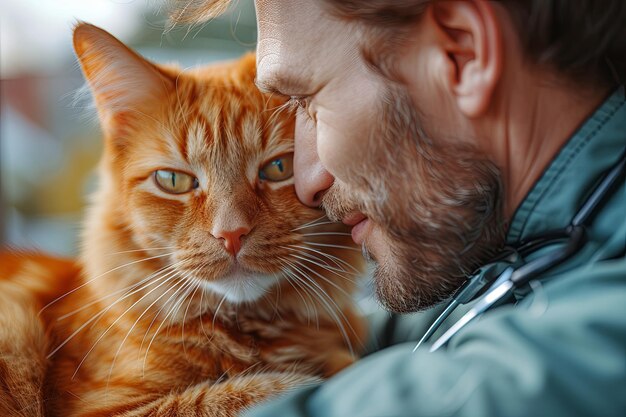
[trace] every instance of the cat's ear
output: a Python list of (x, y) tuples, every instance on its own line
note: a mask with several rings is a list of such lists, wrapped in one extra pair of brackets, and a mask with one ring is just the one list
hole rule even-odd
[(98, 109), (109, 117), (120, 112), (137, 110), (143, 112), (156, 103), (162, 103), (168, 92), (174, 86), (174, 81), (154, 65), (133, 51), (107, 32), (95, 26), (80, 22), (74, 29), (73, 38), (74, 48), (84, 74), (94, 95)]

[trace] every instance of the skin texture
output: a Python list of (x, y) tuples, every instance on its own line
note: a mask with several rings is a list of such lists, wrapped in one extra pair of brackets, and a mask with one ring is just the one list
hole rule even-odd
[[(406, 312), (427, 308), (449, 296), (476, 267), (489, 261), (502, 247), (509, 219), (548, 164), (578, 126), (611, 91), (611, 84), (584, 84), (568, 79), (547, 64), (534, 62), (525, 55), (509, 13), (501, 3), (487, 0), (453, 1), (404, 0), (394, 5), (411, 11), (412, 18), (385, 20), (379, 12), (359, 10), (365, 19), (350, 18), (350, 4), (320, 0), (256, 0), (258, 30), (256, 85), (263, 91), (285, 96), (300, 107), (297, 115), (295, 141), (295, 187), (300, 201), (313, 207), (323, 206), (332, 220), (340, 220), (353, 228), (355, 242), (362, 245), (363, 252), (378, 263), (373, 279), (380, 302), (391, 311)], [(227, 7), (229, 0), (173, 1), (173, 21), (188, 22), (219, 14)]]
[[(75, 49), (95, 98), (106, 141), (100, 167), (100, 183), (86, 220), (81, 258), (77, 261), (52, 259), (38, 254), (0, 253), (0, 409), (0, 415), (95, 416), (233, 416), (252, 404), (296, 386), (330, 376), (352, 362), (364, 336), (364, 326), (354, 310), (350, 294), (354, 287), (354, 275), (364, 267), (343, 226), (328, 223), (319, 210), (302, 205), (295, 197), (292, 178), (274, 182), (260, 178), (258, 173), (268, 162), (293, 152), (293, 118), (281, 99), (261, 94), (254, 88), (255, 58), (250, 54), (240, 60), (183, 73), (177, 68), (152, 65), (98, 28), (81, 23), (74, 32)], [(174, 170), (197, 178), (197, 187), (180, 194), (167, 193), (155, 182), (155, 170)]]
[(290, 97), (303, 105), (297, 119), (295, 151), (295, 185), (300, 200), (314, 207), (322, 203), (331, 218), (353, 225), (354, 219), (368, 218), (360, 224), (356, 239), (378, 264), (374, 278), (379, 299), (388, 309), (405, 312), (425, 308), (446, 297), (464, 280), (465, 275), (487, 260), (501, 248), (508, 221), (536, 179), (580, 123), (604, 98), (611, 87), (573, 85), (547, 68), (527, 61), (506, 10), (497, 2), (479, 0), (433, 2), (426, 6), (423, 15), (394, 34), (381, 30), (383, 35), (355, 20), (343, 20), (332, 15), (332, 7), (321, 1), (257, 1), (256, 5), (259, 34), (257, 53), (257, 84), (261, 89)]

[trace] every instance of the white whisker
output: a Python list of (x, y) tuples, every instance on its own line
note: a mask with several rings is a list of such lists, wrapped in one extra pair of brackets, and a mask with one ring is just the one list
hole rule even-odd
[(160, 250), (175, 249), (178, 247), (174, 246), (170, 246), (166, 247), (146, 248), (141, 249), (129, 250), (114, 252), (109, 253), (102, 255), (104, 256), (108, 256), (113, 255), (130, 253), (139, 252), (146, 252), (154, 250)]
[(341, 232), (316, 232), (312, 233), (306, 233), (300, 235), (302, 236), (347, 236), (351, 236), (351, 233)]
[[(120, 352), (125, 342), (130, 335), (132, 331), (141, 319), (162, 296), (155, 300), (146, 308), (144, 310), (135, 321), (131, 326), (121, 343), (117, 350), (112, 362), (109, 372), (107, 382), (107, 390), (109, 381), (116, 359)], [(184, 261), (180, 261), (179, 264)], [(166, 294), (169, 290), (165, 292)]]
[[(122, 299), (126, 298), (126, 297), (134, 294), (138, 291), (132, 292), (132, 290), (140, 286), (146, 282), (150, 280), (158, 274), (170, 269), (174, 267), (173, 265), (169, 265), (156, 271), (137, 283), (132, 284), (100, 298), (90, 302), (75, 310), (58, 317), (56, 321), (61, 321), (84, 310), (93, 305), (101, 302), (113, 296), (122, 292), (127, 292)], [(154, 283), (154, 280), (151, 282)]]
[[(165, 317), (162, 319), (147, 348), (144, 357), (142, 369), (145, 375), (145, 366), (149, 352), (150, 348), (160, 331), (160, 330), (165, 323), (175, 307), (176, 303), (169, 309), (169, 310)], [(168, 299), (164, 304), (164, 306), (168, 304), (170, 300), (175, 299), (176, 295), (181, 291), (183, 291), (194, 283), (186, 280), (184, 281), (181, 280), (181, 283), (174, 293), (172, 293)], [(158, 314), (156, 315), (160, 314), (160, 310)]]
[(292, 257), (312, 264), (316, 266), (337, 276), (342, 279), (350, 282), (355, 284), (355, 281), (345, 274), (350, 274), (351, 273), (343, 269), (337, 268), (327, 265), (327, 263), (312, 255), (304, 253), (299, 254), (293, 253), (291, 255)]
[(313, 224), (324, 219), (326, 219), (326, 215), (323, 215), (315, 219), (308, 222), (302, 224), (301, 226), (306, 226), (312, 224)]
[(309, 245), (317, 246), (322, 247), (329, 247), (333, 248), (350, 250), (358, 252), (362, 251), (358, 248), (348, 246), (332, 244), (304, 241), (302, 243)]
[(46, 309), (53, 304), (59, 301), (65, 297), (73, 293), (81, 288), (98, 279), (110, 273), (120, 269), (126, 267), (142, 262), (150, 260), (164, 257), (172, 255), (174, 252), (164, 254), (138, 260), (116, 267), (87, 281), (75, 288), (58, 297), (49, 303), (45, 306), (39, 311), (39, 315)]
[(305, 250), (313, 252), (325, 257), (333, 261), (342, 271), (347, 272), (342, 268), (338, 265), (340, 264), (344, 265), (349, 268), (353, 270), (356, 275), (360, 271), (348, 262), (338, 257), (324, 252), (307, 246), (295, 245), (288, 245), (288, 247), (293, 248)]
[(297, 255), (314, 261), (318, 263), (317, 265), (324, 270), (341, 273), (349, 273), (340, 265), (338, 265), (334, 260), (333, 263), (335, 265), (331, 265), (327, 259), (324, 259), (312, 253), (309, 253), (303, 250), (299, 250), (292, 247), (285, 247), (290, 251), (291, 255), (297, 254)]
[[(106, 308), (102, 310), (96, 314), (84, 323), (67, 338), (51, 352), (47, 356), (47, 360), (51, 357), (57, 352), (71, 340), (86, 327), (91, 323), (100, 318), (105, 314), (115, 305), (127, 297), (124, 297), (117, 300)], [(150, 285), (152, 285), (152, 282), (143, 286), (138, 290), (136, 292), (140, 291), (146, 288)], [(157, 281), (162, 279), (165, 277), (160, 277)], [(169, 272), (166, 276), (170, 274)]]
[(181, 340), (183, 345), (183, 349), (186, 354), (185, 340), (184, 335), (187, 314), (190, 306), (198, 289), (200, 289), (202, 284), (192, 275), (201, 267), (197, 267), (196, 269), (189, 274), (188, 279), (192, 280), (195, 284), (193, 293), (191, 295), (183, 316), (182, 323)]
[(228, 290), (221, 299), (216, 309), (213, 314), (212, 325), (212, 330), (216, 329), (215, 328), (215, 322), (218, 315), (218, 313), (222, 305), (226, 299), (228, 294)]
[[(315, 313), (317, 323), (317, 327), (319, 327), (319, 322), (315, 308), (311, 308), (307, 302), (302, 295), (298, 288), (302, 289), (309, 299), (313, 305), (315, 304), (310, 294), (297, 282), (292, 281), (291, 272), (285, 264), (281, 257), (278, 262), (282, 265), (281, 266), (283, 276), (287, 279), (287, 281), (290, 285), (296, 292), (302, 301), (305, 307), (306, 311), (307, 318), (310, 323), (310, 318), (314, 315), (311, 313)], [(297, 283), (298, 287), (295, 286)]]
[(319, 226), (332, 224), (336, 225), (338, 223), (330, 221), (329, 221), (326, 221), (317, 223), (309, 224), (305, 224), (290, 230), (292, 232), (293, 232), (305, 229)]
[[(304, 268), (332, 286), (336, 289), (341, 292), (348, 297), (352, 296), (344, 289), (339, 286), (331, 280), (325, 277), (321, 274), (312, 268), (297, 260), (293, 260), (296, 264)], [(305, 261), (312, 262), (312, 261), (294, 254), (292, 254), (292, 257)], [(354, 282), (353, 279), (349, 281)], [(337, 274), (340, 276), (342, 275)]]
[[(166, 280), (145, 294), (136, 301), (121, 314), (98, 338), (91, 347), (80, 362), (71, 378), (73, 379), (82, 365), (89, 355), (106, 334), (121, 320), (123, 316), (133, 308), (146, 297), (153, 292), (163, 285), (167, 283), (173, 279), (176, 275), (172, 275)], [(159, 298), (163, 296), (162, 294)]]
[[(293, 277), (298, 279), (303, 284), (309, 288), (318, 298), (324, 307), (326, 309), (337, 325), (351, 353), (354, 354), (354, 350), (344, 325), (343, 322), (345, 322), (353, 333), (353, 334), (357, 334), (351, 326), (348, 320), (339, 307), (335, 302), (318, 283), (311, 279), (297, 266), (285, 259), (283, 259), (291, 268), (293, 272), (298, 272), (300, 275), (294, 273)], [(341, 318), (339, 317), (338, 312), (341, 316)]]

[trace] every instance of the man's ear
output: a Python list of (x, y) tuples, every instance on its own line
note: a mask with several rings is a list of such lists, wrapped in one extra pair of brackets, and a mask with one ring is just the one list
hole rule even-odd
[(460, 110), (468, 117), (477, 117), (488, 109), (493, 92), (501, 77), (503, 56), (501, 34), (498, 20), (491, 4), (486, 0), (471, 0), (467, 1), (436, 1), (432, 3), (430, 12), (432, 21), (436, 26), (440, 35), (440, 45), (444, 50), (446, 73), (446, 81), (451, 92), (455, 98)]
[(79, 23), (74, 30), (73, 38), (74, 48), (84, 74), (94, 95), (97, 107), (102, 116), (109, 118), (121, 112), (145, 112), (156, 103), (162, 103), (169, 89), (173, 87), (173, 81), (153, 64), (137, 54), (107, 32), (95, 26), (84, 23)]

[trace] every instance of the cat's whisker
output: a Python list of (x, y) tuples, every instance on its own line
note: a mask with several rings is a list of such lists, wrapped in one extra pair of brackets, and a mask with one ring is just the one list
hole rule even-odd
[[(276, 288), (276, 298), (274, 302), (274, 313), (272, 317), (272, 320), (277, 317), (281, 319), (282, 321), (282, 317), (279, 311), (279, 309), (280, 301), (282, 293), (281, 289), (282, 287), (281, 285), (277, 285)], [(278, 282), (281, 278), (278, 273), (274, 273), (273, 275), (274, 279)]]
[[(105, 308), (103, 312), (106, 312), (116, 305), (116, 304), (133, 295), (145, 290), (156, 283), (174, 275), (177, 273), (175, 266), (180, 265), (182, 261), (172, 265), (171, 269), (167, 272), (163, 271), (157, 278), (154, 278), (149, 282), (145, 284), (140, 288), (129, 293), (124, 295), (120, 298)], [(93, 322), (92, 327), (97, 323), (98, 322)]]
[[(138, 352), (139, 355), (141, 355), (141, 351), (146, 340), (154, 324), (159, 317), (161, 312), (165, 308), (167, 304), (167, 300), (165, 301), (154, 315), (145, 332), (140, 345)], [(163, 294), (151, 303), (148, 307), (144, 312), (144, 313), (148, 311), (164, 296), (171, 290), (186, 282), (184, 279), (180, 279), (179, 281), (174, 284)]]
[(173, 252), (165, 254), (158, 255), (133, 261), (116, 267), (105, 272), (91, 279), (86, 281), (82, 284), (58, 297), (43, 307), (41, 309), (38, 314), (39, 316), (46, 309), (57, 302), (82, 288), (100, 278), (110, 273), (129, 266), (155, 259), (162, 258), (168, 256), (170, 256), (175, 253)]
[(89, 320), (84, 323), (69, 336), (60, 344), (52, 351), (46, 356), (46, 359), (49, 359), (57, 352), (62, 348), (70, 341), (87, 326), (92, 322), (102, 316), (106, 311), (102, 311), (94, 315)]
[[(317, 328), (319, 328), (319, 316), (317, 315), (317, 311), (314, 307), (315, 302), (312, 297), (306, 289), (302, 287), (302, 285), (292, 277), (292, 273), (290, 270), (282, 260), (280, 260), (283, 275), (284, 275), (288, 282), (296, 292), (300, 298), (302, 300), (306, 310), (307, 319), (307, 323), (310, 323), (311, 316), (315, 316)], [(312, 309), (302, 295), (298, 288), (300, 288), (305, 294), (313, 305)], [(312, 312), (316, 314), (312, 314)]]
[[(145, 312), (149, 311), (152, 307), (157, 302), (168, 293), (172, 290), (175, 289), (174, 293), (170, 294), (167, 300), (163, 303), (159, 309), (154, 315), (150, 323), (145, 332), (138, 350), (138, 355), (141, 356), (141, 351), (146, 340), (155, 322), (171, 298), (173, 294), (185, 285), (186, 281), (181, 279), (176, 282), (168, 288), (166, 292), (165, 292), (146, 309)], [(142, 378), (145, 377), (145, 366), (150, 345), (148, 347), (145, 354), (142, 367)]]
[[(292, 280), (291, 282), (290, 272), (288, 268), (282, 258), (279, 258), (278, 261), (281, 268), (281, 274), (287, 281), (290, 285), (296, 292), (302, 301), (304, 306), (305, 306), (306, 312), (307, 317), (310, 317), (310, 313), (311, 311), (308, 304), (297, 287), (294, 284)], [(312, 303), (313, 301), (307, 293)]]
[(358, 252), (361, 252), (361, 250), (357, 248), (349, 246), (332, 244), (324, 243), (312, 242), (306, 241), (302, 241), (303, 244), (309, 245), (323, 247), (328, 247), (332, 248), (350, 250)]
[[(292, 264), (292, 268), (299, 272), (302, 278), (305, 278), (315, 286), (335, 308), (336, 312), (340, 314), (343, 319), (343, 322), (337, 320), (337, 324), (343, 329), (342, 323), (345, 322), (353, 334), (357, 334), (350, 324), (350, 322), (345, 315), (343, 311), (321, 286), (309, 277), (306, 273), (296, 266)], [(350, 294), (338, 287), (330, 280), (298, 261), (294, 261), (294, 263), (304, 268), (313, 273), (320, 278), (331, 285), (335, 286), (339, 290), (345, 294), (346, 296), (350, 297)], [(346, 339), (346, 341), (349, 345), (352, 351), (352, 346), (349, 339)], [(335, 313), (334, 315), (336, 318), (337, 316)]]
[(299, 249), (308, 251), (316, 253), (329, 259), (333, 261), (343, 272), (349, 272), (339, 266), (339, 264), (344, 265), (352, 270), (355, 274), (359, 274), (359, 270), (349, 263), (337, 256), (332, 255), (329, 253), (324, 252), (320, 250), (314, 249), (307, 246), (295, 245), (288, 245), (289, 248)]
[[(122, 348), (127, 339), (130, 335), (135, 327), (143, 317), (161, 297), (160, 297), (155, 300), (142, 312), (131, 326), (124, 338), (120, 344), (116, 353), (113, 359), (109, 372), (109, 377), (107, 380), (107, 389), (108, 387), (108, 381), (110, 378), (117, 357), (121, 351)], [(179, 266), (185, 261), (179, 261), (178, 263), (171, 266)], [(166, 294), (169, 290), (165, 292)]]
[(336, 225), (337, 223), (330, 221), (326, 221), (324, 222), (316, 223), (308, 225), (303, 225), (290, 230), (292, 232), (298, 231), (303, 229), (316, 227), (326, 225)]
[(301, 234), (301, 236), (309, 237), (310, 236), (351, 236), (351, 233), (341, 232), (315, 232), (313, 233), (309, 233)]
[[(297, 253), (297, 254), (321, 263), (325, 269), (331, 270), (340, 273), (351, 274), (351, 272), (345, 269), (341, 263), (342, 259), (336, 257), (313, 249), (310, 250), (312, 253), (308, 252), (309, 248), (304, 246), (292, 245), (283, 246), (283, 247), (293, 253)], [(335, 265), (332, 265), (328, 262), (331, 262)], [(320, 256), (316, 255), (320, 253)]]
[[(312, 273), (319, 278), (326, 282), (345, 295), (350, 297), (349, 293), (331, 280), (325, 277), (321, 274), (310, 267), (301, 262), (294, 259), (293, 261), (300, 266)], [(290, 255), (295, 258), (303, 261), (312, 263), (316, 265), (321, 266), (320, 264), (312, 261), (308, 259), (295, 254)], [(354, 280), (348, 279), (337, 273), (335, 274), (354, 283)]]
[(139, 252), (146, 252), (154, 250), (160, 250), (175, 249), (178, 247), (174, 246), (169, 246), (165, 247), (147, 248), (146, 248), (130, 250), (120, 251), (103, 254), (103, 256), (109, 256), (113, 255), (130, 253)]
[[(146, 352), (144, 356), (142, 369), (145, 376), (145, 366), (150, 349), (154, 341), (158, 335), (162, 327), (166, 322), (168, 318), (173, 311), (177, 301), (176, 296), (179, 292), (183, 291), (191, 285), (192, 285), (192, 282), (187, 280), (181, 280), (179, 285), (177, 289), (172, 293), (164, 304), (164, 306), (168, 305), (171, 301), (171, 300), (175, 300), (165, 316), (161, 321), (147, 347)], [(161, 310), (158, 311), (157, 316), (159, 315)]]
[[(284, 258), (283, 260), (289, 268), (290, 272), (292, 273), (292, 277), (297, 278), (299, 282), (303, 284), (312, 291), (313, 291), (320, 301), (320, 302), (325, 303), (325, 296), (329, 299), (336, 305), (332, 299), (320, 285), (309, 277), (304, 271), (297, 266), (296, 261), (292, 262)], [(328, 313), (333, 313), (332, 308)]]
[(342, 273), (350, 273), (333, 261), (334, 265), (329, 264), (329, 260), (321, 258), (314, 254), (306, 252), (300, 249), (296, 249), (292, 247), (283, 247), (290, 251), (290, 255), (296, 254), (319, 263), (318, 267), (319, 266), (324, 270), (341, 274)]
[(195, 284), (195, 288), (193, 292), (189, 298), (189, 303), (188, 301), (187, 306), (183, 315), (182, 323), (181, 338), (183, 346), (183, 349), (186, 355), (185, 339), (184, 335), (185, 331), (185, 328), (187, 313), (196, 293), (201, 287), (202, 283), (196, 279), (193, 275), (200, 267), (198, 267), (190, 273), (188, 278), (192, 280)]
[(342, 269), (338, 269), (334, 267), (327, 266), (325, 262), (314, 256), (306, 253), (301, 253), (299, 254), (295, 253), (291, 253), (292, 258), (299, 259), (305, 262), (315, 265), (323, 270), (333, 274), (342, 279), (352, 283), (356, 282), (346, 274), (350, 274), (349, 272)]
[(309, 226), (313, 224), (315, 224), (320, 221), (328, 220), (328, 219), (325, 214), (321, 216), (308, 222), (304, 223), (297, 227), (302, 227)]
[[(180, 265), (184, 261), (180, 261), (176, 263), (171, 265), (167, 268), (156, 274), (146, 283), (145, 283), (140, 287), (134, 290), (128, 292), (117, 299), (117, 300), (110, 304), (102, 310), (102, 314), (107, 312), (116, 305), (122, 301), (140, 292), (145, 290), (151, 286), (175, 274), (176, 274), (176, 267)], [(92, 328), (97, 322), (97, 321), (92, 324)]]
[[(137, 300), (120, 315), (116, 319), (97, 339), (92, 346), (87, 352), (79, 363), (71, 379), (74, 379), (80, 368), (84, 362), (97, 345), (104, 337), (122, 318), (127, 313), (139, 303), (146, 297), (153, 292), (159, 288), (163, 285), (169, 282), (176, 277), (173, 275), (166, 280), (149, 291)], [(160, 299), (163, 295), (156, 299)], [(164, 294), (168, 293), (166, 291)]]
[(172, 315), (171, 315), (167, 330), (168, 334), (170, 333), (171, 327), (174, 323), (174, 319), (178, 313), (184, 302), (192, 291), (193, 291), (197, 284), (192, 280), (187, 277), (189, 276), (182, 276), (188, 283), (184, 292), (179, 298), (175, 305), (175, 308)]
[[(349, 328), (354, 335), (356, 333), (349, 323), (346, 317), (336, 305), (330, 296), (323, 290), (316, 290), (315, 288), (311, 288), (311, 290), (320, 300), (324, 308), (329, 314), (337, 326), (351, 354), (354, 354), (354, 349), (344, 323), (347, 323)], [(302, 278), (298, 279), (303, 283), (305, 283), (307, 279)], [(337, 313), (337, 312), (341, 313), (341, 318)], [(297, 277), (297, 273), (293, 275)]]
[[(154, 277), (161, 273), (174, 267), (173, 265), (168, 265), (151, 274), (142, 280), (138, 282), (125, 287), (111, 293), (107, 295), (90, 302), (75, 310), (58, 317), (56, 321), (61, 321), (78, 313), (88, 308), (118, 294), (126, 291), (123, 297), (129, 296), (134, 294), (133, 290), (140, 286), (148, 281), (152, 280), (151, 283), (155, 283)], [(142, 287), (140, 290), (144, 288)]]
[[(49, 359), (64, 346), (86, 327), (90, 324), (96, 321), (100, 318), (107, 312), (116, 304), (124, 298), (117, 300), (113, 303), (99, 312), (97, 313), (84, 323), (69, 336), (60, 344), (52, 351), (48, 354), (46, 358)], [(144, 288), (148, 287), (146, 285)]]
[(220, 309), (222, 305), (226, 299), (228, 295), (229, 292), (228, 289), (221, 299), (216, 308), (213, 314), (212, 325), (212, 330), (216, 329), (215, 328), (215, 322), (218, 315)]
[(340, 308), (336, 303), (320, 285), (313, 280), (303, 271), (297, 266), (293, 264), (289, 261), (285, 260), (294, 273), (294, 277), (298, 278), (300, 282), (310, 288), (313, 293), (317, 295), (318, 298), (335, 322), (343, 337), (351, 353), (354, 354), (354, 350), (351, 342), (344, 325), (343, 322), (347, 323), (353, 334), (357, 334), (351, 326), (347, 318)]
[[(202, 318), (200, 321), (200, 328), (202, 332), (206, 338), (207, 342), (214, 348), (221, 352), (225, 351), (218, 345), (214, 343), (213, 342), (213, 334), (211, 335), (208, 334), (204, 326), (204, 321)], [(203, 301), (203, 300), (205, 293), (209, 291), (203, 286), (201, 287), (200, 306), (204, 306)], [(203, 314), (211, 308), (207, 306), (207, 310), (203, 312)], [(227, 293), (223, 296), (226, 297)], [(215, 318), (215, 315), (213, 315), (213, 318)], [(214, 323), (213, 321), (213, 325), (214, 327)], [(200, 307), (203, 308), (205, 307)]]
[(304, 264), (303, 262), (296, 259), (290, 259), (286, 262), (288, 262), (292, 269), (300, 273), (301, 277), (305, 278), (323, 293), (329, 301), (333, 303), (333, 304), (341, 314), (343, 314), (341, 309), (334, 300), (319, 283), (312, 279), (306, 272), (301, 269), (302, 268), (312, 273), (323, 281), (332, 286), (339, 291), (348, 297), (352, 296), (346, 291), (331, 280), (325, 277), (310, 267)]
[(204, 327), (204, 321), (202, 317), (205, 311), (204, 308), (204, 297), (206, 290), (204, 286), (201, 287), (200, 304), (200, 308), (202, 312), (200, 323), (200, 327), (202, 332), (205, 336), (208, 342), (211, 343), (212, 339), (206, 332), (205, 328)]

